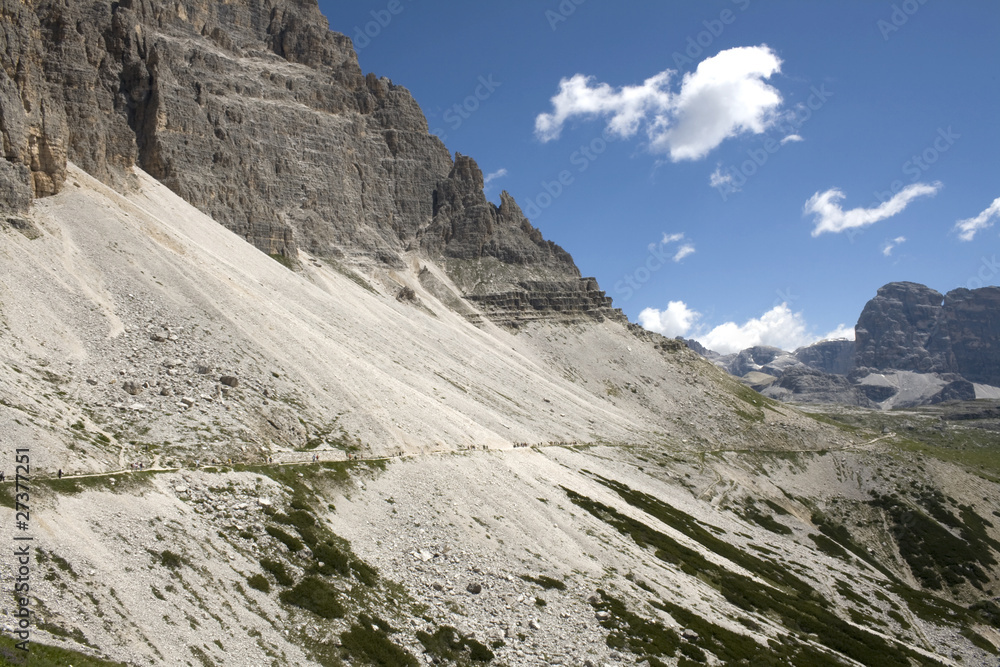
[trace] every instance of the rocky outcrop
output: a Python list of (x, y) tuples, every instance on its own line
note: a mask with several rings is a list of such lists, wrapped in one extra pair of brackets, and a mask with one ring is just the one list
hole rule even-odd
[(826, 373), (841, 375), (846, 375), (854, 368), (855, 346), (855, 341), (847, 340), (829, 340), (820, 342), (796, 350), (794, 354), (799, 361), (810, 367)]
[[(890, 369), (920, 372), (955, 373), (974, 383), (1000, 385), (1000, 287), (987, 287), (974, 290), (956, 289), (943, 296), (935, 290), (913, 283), (892, 283), (880, 289), (876, 297), (868, 302), (857, 324), (856, 365), (880, 370)], [(968, 387), (950, 392), (968, 394)]]
[(8, 213), (26, 209), (31, 199), (57, 193), (65, 179), (67, 159), (116, 188), (129, 187), (131, 166), (138, 165), (184, 198), (266, 253), (294, 259), (300, 247), (315, 255), (363, 265), (404, 266), (403, 255), (414, 250), (444, 261), (456, 284), (504, 321), (526, 316), (607, 314), (611, 305), (602, 292), (581, 276), (568, 253), (541, 236), (506, 192), (497, 207), (484, 198), (482, 172), (471, 158), (451, 155), (439, 139), (429, 133), (425, 116), (407, 90), (373, 74), (363, 75), (350, 39), (330, 31), (314, 0), (242, 0), (224, 3), (195, 0), (161, 3), (138, 0), (89, 4), (79, 0), (0, 0), (0, 126), (4, 153), (0, 165), (0, 194)]
[(588, 318), (600, 321), (609, 318), (625, 322), (622, 312), (613, 308), (612, 299), (600, 290), (594, 278), (584, 278), (573, 281), (524, 281), (510, 291), (481, 294), (471, 294), (467, 298), (481, 307), (483, 311), (496, 321), (511, 326), (535, 319), (555, 317), (564, 321), (577, 321)]
[(933, 335), (931, 349), (939, 355), (948, 368), (971, 382), (1000, 386), (1000, 287), (992, 286), (974, 290), (958, 289), (948, 292), (944, 300)]
[(763, 391), (764, 395), (781, 400), (808, 403), (826, 403), (872, 407), (872, 401), (845, 377), (825, 373), (802, 365), (788, 370), (773, 384)]
[(856, 326), (855, 356), (857, 366), (881, 370), (890, 369), (912, 370), (922, 372), (942, 371), (946, 370), (939, 354), (932, 354), (928, 349), (928, 344), (938, 319), (944, 297), (935, 290), (912, 282), (897, 282), (888, 284), (879, 289), (876, 296), (865, 305)]

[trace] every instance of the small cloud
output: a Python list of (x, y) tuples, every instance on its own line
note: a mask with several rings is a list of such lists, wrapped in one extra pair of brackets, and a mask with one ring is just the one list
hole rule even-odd
[(790, 134), (782, 139), (780, 143), (783, 145), (790, 142), (800, 142), (804, 141), (803, 137), (797, 134)]
[(988, 208), (973, 218), (958, 221), (955, 226), (955, 231), (959, 232), (959, 238), (963, 241), (972, 241), (977, 232), (990, 228), (993, 225), (996, 218), (1000, 217), (1000, 198), (996, 198)]
[(901, 213), (913, 199), (936, 194), (943, 187), (939, 181), (932, 184), (917, 183), (907, 186), (887, 201), (874, 208), (856, 208), (844, 212), (839, 203), (845, 196), (841, 190), (834, 188), (821, 193), (817, 192), (804, 205), (804, 215), (813, 214), (816, 224), (812, 232), (813, 238), (829, 231), (835, 233), (855, 228), (865, 227)]
[(903, 243), (907, 240), (905, 236), (899, 236), (894, 239), (887, 241), (883, 247), (882, 252), (884, 256), (889, 257), (892, 253), (894, 249)]
[(688, 256), (696, 252), (695, 248), (693, 244), (688, 243), (679, 247), (677, 251), (673, 257), (673, 262), (679, 262)]
[(487, 174), (484, 178), (484, 187), (488, 187), (492, 181), (505, 177), (509, 173), (504, 167), (494, 172)]
[(691, 309), (682, 301), (670, 301), (665, 311), (652, 308), (647, 308), (640, 312), (638, 317), (640, 325), (647, 329), (671, 338), (686, 335), (701, 315)]
[(676, 93), (670, 88), (677, 71), (668, 69), (645, 80), (641, 85), (616, 88), (582, 74), (560, 80), (559, 91), (551, 100), (553, 111), (536, 116), (535, 135), (542, 143), (558, 139), (566, 123), (573, 118), (608, 118), (607, 130), (618, 137), (631, 138), (644, 126), (653, 152), (667, 153), (672, 161), (700, 159), (725, 140), (746, 132), (760, 134), (776, 122), (783, 99), (778, 90), (764, 82), (781, 69), (781, 61), (768, 46), (761, 45), (727, 49), (701, 62), (695, 70), (684, 75)]
[(717, 188), (724, 186), (730, 186), (733, 180), (731, 173), (727, 171), (723, 173), (720, 165), (710, 176), (710, 187)]
[[(657, 255), (661, 259), (665, 259), (667, 246), (685, 240), (685, 233), (676, 233), (670, 234), (664, 233), (657, 249), (657, 244), (650, 244), (649, 250)], [(688, 241), (676, 249), (672, 257), (672, 261), (679, 262), (688, 256), (696, 252), (694, 244)]]
[(850, 340), (855, 340), (855, 327), (842, 324), (839, 324), (837, 328), (823, 336), (818, 340), (839, 340), (843, 339)]

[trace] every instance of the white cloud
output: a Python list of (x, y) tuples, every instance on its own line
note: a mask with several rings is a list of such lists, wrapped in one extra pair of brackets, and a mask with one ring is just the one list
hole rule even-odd
[(536, 135), (541, 141), (546, 142), (559, 138), (564, 125), (570, 119), (577, 116), (589, 117), (610, 116), (607, 128), (619, 136), (626, 137), (634, 135), (642, 121), (651, 113), (660, 113), (670, 108), (671, 95), (668, 89), (670, 78), (676, 72), (667, 70), (647, 79), (641, 86), (626, 86), (617, 90), (605, 83), (593, 84), (594, 78), (580, 74), (560, 81), (559, 93), (551, 99), (553, 114), (540, 114), (536, 119), (535, 129)]
[(703, 315), (688, 307), (683, 301), (670, 301), (665, 311), (647, 307), (639, 315), (639, 324), (645, 328), (670, 337), (685, 336), (694, 338), (707, 348), (723, 354), (730, 354), (757, 345), (768, 345), (791, 351), (822, 340), (854, 339), (854, 328), (842, 324), (822, 337), (812, 333), (802, 313), (796, 313), (785, 303), (776, 306), (758, 318), (752, 318), (741, 324), (729, 322), (713, 327), (695, 326)]
[(1000, 198), (996, 198), (988, 208), (975, 217), (958, 221), (955, 226), (955, 231), (959, 231), (959, 238), (963, 241), (971, 241), (977, 232), (991, 227), (994, 223), (994, 219), (1000, 217)]
[(849, 326), (843, 324), (839, 324), (837, 328), (823, 336), (818, 340), (838, 340), (840, 339), (855, 340), (855, 328), (853, 325)]
[(553, 111), (536, 117), (535, 134), (544, 143), (558, 138), (566, 122), (575, 117), (608, 117), (608, 131), (622, 138), (634, 136), (644, 124), (652, 150), (669, 154), (671, 160), (700, 159), (726, 139), (747, 132), (762, 134), (774, 121), (782, 100), (780, 92), (763, 81), (780, 71), (781, 61), (768, 46), (762, 45), (728, 49), (702, 61), (694, 72), (685, 74), (675, 94), (669, 88), (676, 71), (668, 69), (648, 79), (641, 85), (616, 88), (581, 74), (560, 81), (559, 92), (551, 99)]
[(780, 143), (783, 145), (790, 142), (800, 142), (804, 141), (803, 137), (797, 134), (792, 134), (783, 138)]
[[(658, 249), (655, 244), (650, 244), (649, 248), (650, 252), (655, 254), (659, 259), (665, 259), (666, 251), (666, 247), (672, 244), (682, 242), (685, 238), (685, 233), (676, 233), (670, 234), (664, 233)], [(695, 245), (689, 241), (679, 246), (672, 257), (672, 261), (679, 262), (688, 256), (696, 252)]]
[(759, 345), (768, 345), (790, 350), (815, 342), (816, 337), (810, 334), (803, 315), (792, 311), (787, 304), (782, 303), (763, 314), (760, 318), (752, 318), (741, 325), (734, 322), (728, 322), (717, 326), (706, 333), (697, 336), (697, 340), (707, 348), (725, 354), (737, 352), (748, 347)]
[(717, 188), (723, 186), (730, 185), (734, 181), (730, 172), (722, 172), (721, 165), (710, 175), (710, 187)]
[(647, 329), (671, 338), (686, 335), (700, 316), (700, 314), (688, 308), (683, 301), (670, 301), (665, 311), (652, 308), (647, 308), (640, 312), (638, 317), (640, 325)]
[(902, 212), (914, 198), (936, 194), (942, 186), (939, 181), (932, 184), (918, 183), (908, 185), (890, 199), (873, 208), (856, 208), (844, 212), (839, 203), (845, 196), (841, 190), (834, 188), (821, 193), (817, 192), (804, 205), (804, 215), (813, 214), (816, 224), (812, 232), (813, 238), (825, 232), (840, 232), (848, 229), (864, 227), (894, 216)]
[(695, 246), (691, 243), (687, 243), (679, 247), (677, 251), (673, 257), (673, 262), (680, 262), (686, 257), (696, 252)]
[(487, 174), (484, 178), (484, 187), (489, 186), (492, 181), (505, 177), (509, 173), (504, 167), (494, 172)]
[(906, 237), (900, 236), (894, 239), (887, 241), (883, 247), (882, 251), (883, 255), (887, 257), (891, 255), (894, 249), (903, 243), (907, 241)]

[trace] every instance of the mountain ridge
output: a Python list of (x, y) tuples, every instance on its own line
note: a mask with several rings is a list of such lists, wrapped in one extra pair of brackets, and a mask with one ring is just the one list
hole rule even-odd
[(106, 183), (126, 188), (135, 164), (267, 254), (296, 261), (298, 250), (355, 265), (403, 267), (402, 255), (416, 249), (443, 263), (455, 279), (477, 273), (455, 263), (499, 263), (505, 275), (484, 281), (459, 280), (463, 291), (488, 304), (487, 315), (510, 325), (530, 316), (623, 318), (592, 278), (583, 279), (571, 257), (532, 226), (509, 194), (502, 194), (499, 207), (485, 200), (482, 173), (472, 159), (458, 154), (452, 159), (406, 88), (361, 70), (349, 38), (328, 30), (315, 2), (256, 0), (230, 5), (185, 0), (169, 8), (133, 0), (108, 6), (39, 2), (28, 5), (9, 0), (5, 56), (0, 55), (5, 157), (0, 185), (13, 212), (24, 211), (31, 197), (49, 196), (63, 189), (68, 159)]
[[(0, 608), (0, 656), (16, 655), (23, 638), (34, 663), (112, 667), (148, 665), (558, 665), (745, 663), (768, 665), (993, 665), (1000, 650), (1000, 531), (995, 409), (950, 408), (901, 414), (860, 410), (806, 412), (755, 393), (677, 342), (631, 325), (560, 247), (544, 239), (507, 193), (494, 206), (482, 194), (482, 174), (472, 158), (447, 153), (404, 88), (359, 70), (349, 40), (331, 32), (311, 0), (194, 1), (0, 0), (0, 191), (6, 210), (0, 223), (0, 444), (9, 463), (22, 448), (31, 458), (30, 519), (20, 525), (13, 470), (0, 485), (0, 541), (31, 535), (30, 590), (15, 606), (32, 614), (26, 629), (12, 606)], [(1, 554), (4, 587), (14, 587), (10, 549)]]
[[(1000, 287), (960, 288), (943, 294), (916, 282), (892, 282), (878, 289), (876, 296), (867, 302), (857, 320), (855, 340), (822, 341), (790, 352), (767, 346), (755, 346), (725, 357), (704, 348), (695, 341), (688, 343), (694, 350), (768, 396), (792, 401), (841, 403), (871, 407), (901, 407), (945, 401), (1000, 397)], [(899, 403), (899, 392), (910, 392), (910, 396)]]

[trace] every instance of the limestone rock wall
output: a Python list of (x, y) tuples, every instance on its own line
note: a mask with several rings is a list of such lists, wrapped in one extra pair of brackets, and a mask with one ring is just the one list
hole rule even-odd
[(484, 195), (482, 175), (472, 158), (452, 155), (429, 130), (424, 115), (408, 91), (385, 78), (362, 73), (349, 37), (330, 31), (314, 0), (182, 0), (166, 3), (149, 0), (0, 0), (0, 126), (4, 159), (0, 161), (0, 205), (7, 211), (24, 211), (32, 199), (53, 194), (62, 188), (68, 159), (108, 184), (129, 188), (131, 166), (138, 165), (186, 199), (266, 253), (294, 258), (299, 247), (319, 256), (401, 267), (404, 252), (419, 251), (431, 258), (457, 262), (456, 277), (485, 274), (469, 263), (501, 264), (497, 282), (457, 283), (498, 304), (525, 281), (534, 281), (531, 296), (514, 308), (498, 307), (506, 318), (523, 310), (533, 316), (567, 307), (584, 313), (608, 310), (606, 296), (583, 281), (570, 255), (541, 236), (506, 192), (496, 207)]

